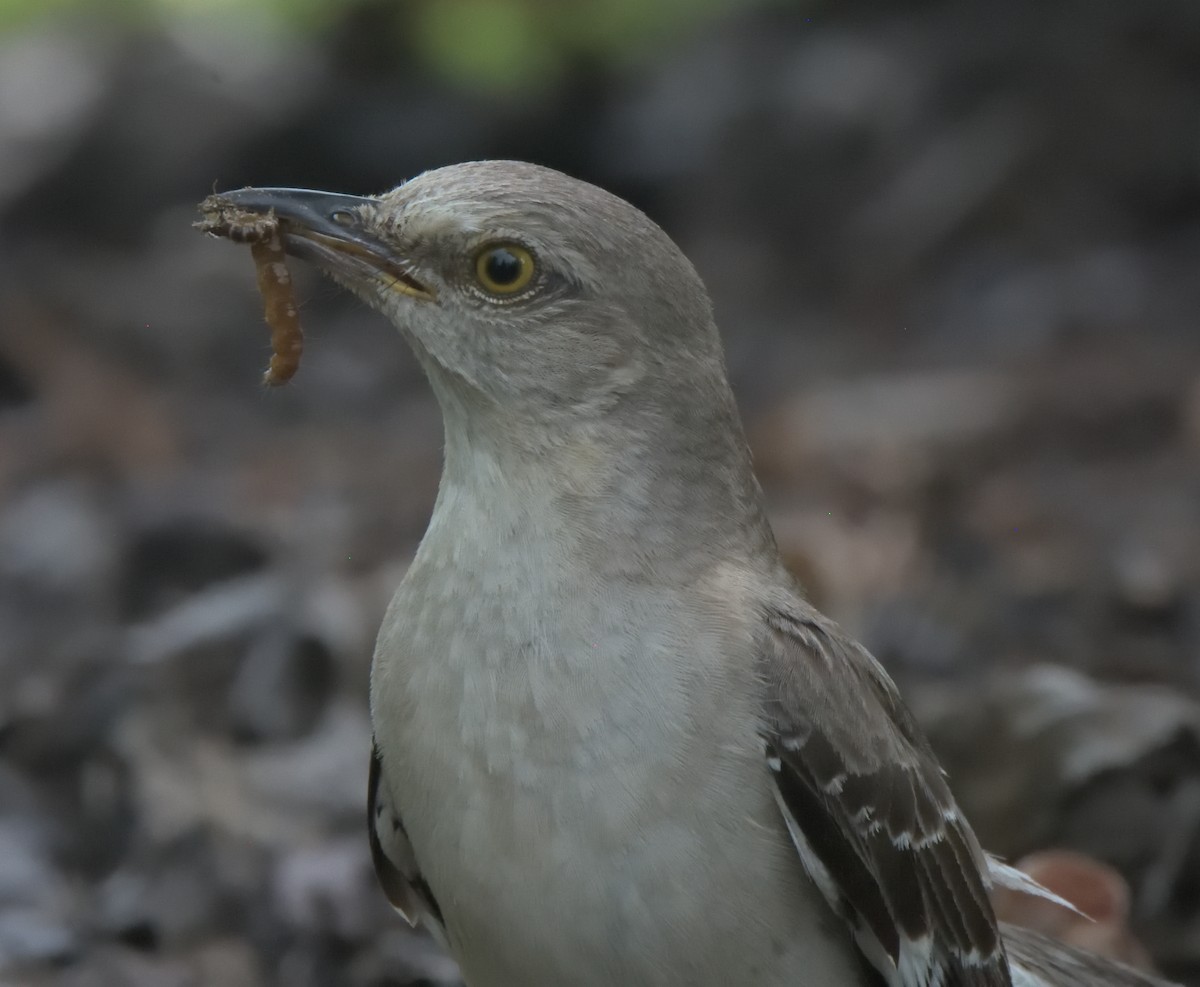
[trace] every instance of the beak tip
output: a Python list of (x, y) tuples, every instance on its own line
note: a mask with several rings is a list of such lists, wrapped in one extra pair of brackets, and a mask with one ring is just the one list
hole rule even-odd
[(273, 207), (261, 208), (257, 201), (246, 202), (234, 192), (209, 195), (197, 206), (203, 217), (200, 221), (193, 223), (193, 227), (212, 237), (225, 237), (239, 243), (251, 243), (267, 239), (277, 232), (278, 224)]
[(265, 240), (279, 234), (287, 252), (313, 261), (315, 251), (319, 251), (318, 264), (329, 269), (337, 268), (358, 273), (373, 270), (401, 293), (432, 300), (435, 292), (417, 282), (408, 272), (403, 262), (395, 260), (389, 247), (362, 226), (362, 206), (378, 203), (378, 199), (304, 189), (247, 187), (238, 190), (211, 194), (198, 205), (203, 218), (193, 225), (203, 233), (243, 243)]
[(267, 218), (293, 225), (300, 229), (318, 231), (337, 228), (336, 215), (356, 208), (373, 200), (358, 196), (296, 188), (246, 187), (237, 190), (212, 194), (199, 203), (199, 209), (205, 218), (201, 223), (201, 229), (214, 220), (233, 219), (242, 224)]

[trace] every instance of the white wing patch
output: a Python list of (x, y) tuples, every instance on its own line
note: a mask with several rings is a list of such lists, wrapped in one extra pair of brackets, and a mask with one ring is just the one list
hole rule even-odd
[(1093, 919), (1073, 904), (1043, 886), (1025, 873), (1005, 863), (993, 855), (987, 853), (986, 857), (988, 868), (985, 876), (989, 889), (999, 887), (1024, 893), (1050, 901), (1090, 920)]

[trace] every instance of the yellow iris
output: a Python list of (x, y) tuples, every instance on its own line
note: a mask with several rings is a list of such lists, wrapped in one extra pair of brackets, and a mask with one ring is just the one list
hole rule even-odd
[(480, 250), (475, 259), (475, 274), (481, 286), (490, 293), (500, 295), (510, 295), (520, 291), (529, 284), (535, 271), (535, 262), (529, 251), (515, 244), (506, 243), (489, 245)]

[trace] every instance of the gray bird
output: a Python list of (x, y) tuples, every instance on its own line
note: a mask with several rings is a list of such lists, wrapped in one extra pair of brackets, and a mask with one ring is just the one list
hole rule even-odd
[(445, 422), (445, 468), (428, 530), (386, 616), (372, 666), (371, 703), (376, 746), (370, 765), (370, 836), (377, 870), (389, 899), (410, 920), (427, 926), (457, 960), (469, 987), (869, 987), (1148, 985), (1156, 981), (1014, 928), (998, 928), (986, 891), (1021, 879), (982, 852), (923, 736), (884, 670), (863, 647), (809, 605), (780, 560), (730, 389), (708, 295), (694, 269), (664, 232), (633, 206), (595, 187), (544, 168), (513, 162), (474, 162), (431, 171), (378, 198), (284, 189), (246, 189), (224, 197), (245, 211), (276, 215), (287, 252), (310, 261), (388, 317), (412, 347), (438, 398)]

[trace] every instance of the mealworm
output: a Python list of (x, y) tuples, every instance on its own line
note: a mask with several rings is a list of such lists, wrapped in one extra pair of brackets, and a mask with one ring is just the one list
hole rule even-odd
[(281, 239), (277, 228), (265, 239), (251, 243), (251, 252), (256, 265), (257, 283), (265, 305), (265, 317), (271, 332), (272, 355), (262, 383), (271, 386), (279, 386), (290, 380), (298, 369), (303, 348), (304, 340)]
[(264, 302), (265, 319), (271, 331), (272, 356), (262, 382), (270, 387), (287, 383), (297, 371), (303, 350), (304, 339), (294, 298), (292, 280), (287, 264), (278, 222), (273, 213), (261, 214), (241, 211), (219, 196), (210, 196), (200, 206), (205, 218), (195, 225), (204, 232), (229, 238), (235, 242), (249, 244), (256, 267), (257, 286)]

